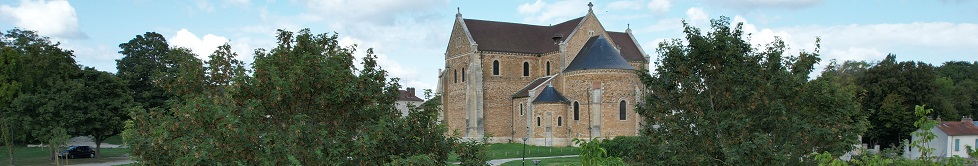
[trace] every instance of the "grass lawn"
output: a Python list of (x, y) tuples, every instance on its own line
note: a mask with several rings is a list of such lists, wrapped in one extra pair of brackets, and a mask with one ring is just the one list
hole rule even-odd
[(107, 144), (122, 145), (123, 141), (119, 135), (115, 135), (115, 136), (110, 137), (105, 140), (104, 139), (103, 145), (107, 143)]
[[(539, 165), (544, 166), (565, 166), (570, 165), (577, 166), (581, 165), (581, 161), (579, 157), (570, 157), (566, 158), (555, 158), (541, 159), (541, 161)], [(520, 160), (516, 160), (514, 161), (507, 162), (503, 164), (501, 165), (503, 166), (519, 166), (523, 165), (522, 161)], [(527, 165), (533, 165), (532, 161), (528, 160), (527, 159), (526, 164)]]
[[(523, 144), (515, 143), (504, 143), (500, 144), (490, 144), (486, 153), (489, 157), (489, 160), (508, 158), (518, 158), (523, 157)], [(553, 156), (576, 155), (580, 153), (579, 148), (577, 147), (554, 147), (540, 146), (526, 145), (526, 157), (538, 157)], [(458, 155), (450, 152), (448, 162), (458, 162)]]
[[(53, 165), (55, 161), (49, 160), (49, 148), (31, 148), (19, 146), (14, 148), (14, 156), (15, 164), (20, 165)], [(67, 160), (69, 165), (70, 164), (99, 163), (115, 160), (126, 157), (126, 149), (116, 148), (101, 148), (101, 154), (103, 159), (100, 161), (94, 158), (87, 158), (71, 159)], [(9, 155), (6, 146), (0, 146), (0, 163), (9, 164)]]

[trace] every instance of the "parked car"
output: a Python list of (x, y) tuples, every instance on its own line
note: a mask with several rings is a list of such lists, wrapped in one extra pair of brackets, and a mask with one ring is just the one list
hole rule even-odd
[(94, 149), (95, 148), (93, 148), (89, 146), (71, 146), (64, 150), (58, 153), (58, 157), (65, 158), (76, 158), (81, 157), (94, 158), (96, 153)]

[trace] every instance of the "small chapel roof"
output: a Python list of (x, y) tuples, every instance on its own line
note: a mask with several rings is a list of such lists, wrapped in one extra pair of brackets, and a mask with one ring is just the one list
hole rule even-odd
[(569, 101), (564, 97), (551, 86), (549, 84), (532, 103), (536, 104), (539, 103), (565, 103)]
[(584, 46), (570, 64), (565, 68), (564, 72), (592, 69), (627, 69), (634, 70), (634, 66), (633, 68), (610, 43), (603, 35), (602, 35), (592, 37), (586, 42)]
[(529, 97), (529, 90), (535, 88), (541, 84), (547, 81), (552, 76), (547, 76), (545, 77), (541, 77), (536, 79), (526, 86), (520, 90), (516, 92), (513, 96), (513, 98), (528, 97)]

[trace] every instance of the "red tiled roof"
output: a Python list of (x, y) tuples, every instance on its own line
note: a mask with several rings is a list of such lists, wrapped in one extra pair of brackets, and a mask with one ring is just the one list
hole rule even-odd
[(622, 57), (628, 61), (646, 61), (645, 57), (641, 53), (637, 45), (634, 41), (629, 34), (622, 32), (616, 32), (608, 31), (609, 38), (617, 45), (616, 47), (620, 48), (620, 53)]
[(944, 132), (950, 136), (969, 135), (978, 135), (978, 126), (976, 126), (971, 122), (949, 121), (947, 122), (943, 122), (938, 126), (940, 130)]
[(552, 76), (544, 76), (546, 77), (541, 77), (536, 79), (514, 94), (512, 98), (528, 97), (529, 95), (529, 90), (534, 88), (538, 86), (543, 83), (551, 77)]
[(413, 92), (409, 92), (406, 90), (399, 90), (399, 101), (425, 101), (421, 99), (413, 94)]
[(478, 50), (489, 51), (541, 54), (556, 51), (560, 48), (554, 42), (552, 37), (559, 34), (562, 39), (567, 39), (567, 37), (580, 23), (583, 17), (581, 17), (551, 26), (543, 26), (482, 20), (468, 19), (463, 19), (473, 39), (478, 45)]

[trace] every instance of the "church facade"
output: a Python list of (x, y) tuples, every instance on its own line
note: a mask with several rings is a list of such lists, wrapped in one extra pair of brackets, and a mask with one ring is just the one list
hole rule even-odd
[(491, 142), (514, 142), (521, 143), (525, 140), (527, 144), (549, 146), (571, 146), (573, 138), (587, 139), (597, 137), (606, 138), (638, 135), (641, 119), (633, 109), (644, 93), (644, 88), (636, 72), (647, 67), (650, 60), (628, 28), (623, 32), (606, 31), (588, 4), (588, 12), (585, 16), (548, 26), (542, 26), (462, 18), (461, 13), (457, 14), (451, 36), (445, 54), (445, 69), (439, 72), (438, 90), (442, 95), (443, 121), (448, 127), (448, 133), (475, 139), (489, 136)]

